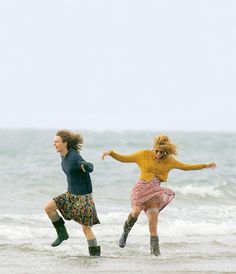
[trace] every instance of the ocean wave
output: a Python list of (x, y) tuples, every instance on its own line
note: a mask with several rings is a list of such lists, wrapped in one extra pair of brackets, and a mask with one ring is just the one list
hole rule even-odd
[[(206, 208), (207, 213), (204, 216), (204, 211), (199, 207), (196, 211), (178, 208), (170, 208), (165, 215), (160, 214), (159, 221), (159, 229), (160, 235), (177, 239), (178, 237), (182, 238), (190, 236), (194, 236), (213, 237), (214, 239), (219, 236), (230, 236), (235, 237), (236, 233), (236, 224), (234, 215), (235, 209), (231, 206), (229, 210), (222, 208), (221, 211), (216, 211), (216, 208)], [(56, 235), (55, 230), (47, 217), (42, 215), (28, 215), (22, 216), (7, 215), (5, 216), (0, 216), (0, 238), (4, 241), (31, 241), (43, 239), (53, 239)], [(105, 239), (108, 241), (112, 241), (112, 239), (117, 239), (122, 231), (124, 222), (127, 217), (127, 212), (111, 212), (99, 214), (101, 224), (94, 227), (95, 232), (99, 239)], [(148, 235), (147, 219), (145, 214), (141, 214), (131, 233), (135, 236)], [(65, 223), (70, 233), (70, 237), (75, 238), (79, 237), (84, 238), (84, 237), (81, 227), (73, 221)], [(199, 211), (199, 215), (195, 213)], [(214, 217), (210, 218), (212, 214)], [(218, 212), (217, 216), (214, 215)], [(220, 216), (226, 216), (223, 218)]]
[(186, 199), (186, 198), (190, 198), (195, 197), (201, 199), (209, 198), (212, 199), (226, 198), (229, 200), (235, 200), (236, 196), (236, 186), (235, 184), (223, 181), (223, 182), (217, 185), (210, 184), (206, 185), (200, 185), (202, 186), (190, 184), (185, 186), (177, 187), (173, 188), (175, 192), (178, 197)]
[(211, 222), (201, 220), (197, 221), (179, 220), (178, 219), (168, 224), (167, 223), (163, 223), (161, 229), (163, 234), (167, 236), (180, 236), (178, 237), (185, 236), (221, 236), (225, 235), (227, 236), (236, 234), (236, 223), (230, 220), (222, 220), (222, 222), (221, 223)]

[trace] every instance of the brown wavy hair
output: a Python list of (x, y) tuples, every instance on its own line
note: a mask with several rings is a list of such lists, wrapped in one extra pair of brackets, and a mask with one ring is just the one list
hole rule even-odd
[(154, 140), (153, 150), (161, 150), (165, 152), (164, 156), (173, 155), (177, 155), (177, 146), (174, 144), (172, 142), (168, 136), (164, 135), (159, 135), (155, 137)]
[(74, 149), (78, 151), (80, 151), (82, 147), (83, 142), (83, 138), (81, 134), (72, 132), (72, 131), (66, 129), (62, 129), (62, 130), (57, 131), (56, 136), (60, 136), (63, 142), (67, 142), (67, 149), (73, 148)]

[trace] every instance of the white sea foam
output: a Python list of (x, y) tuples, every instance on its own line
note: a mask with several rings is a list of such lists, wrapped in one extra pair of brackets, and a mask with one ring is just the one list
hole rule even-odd
[(197, 196), (203, 198), (209, 197), (209, 196), (213, 197), (218, 198), (223, 196), (223, 193), (214, 186), (209, 186), (211, 185), (205, 186), (200, 186), (189, 185), (181, 187), (176, 187), (175, 189), (175, 193), (179, 195), (188, 196)]
[(12, 227), (4, 225), (0, 225), (0, 238), (4, 240), (8, 239), (9, 240), (16, 240), (29, 239), (33, 239), (34, 237), (32, 233), (32, 228), (29, 226), (22, 226), (24, 225), (18, 226), (12, 226)]
[(212, 184), (204, 185), (195, 185), (191, 184), (179, 187), (175, 187), (174, 190), (176, 194), (180, 197), (186, 197), (184, 198), (191, 197), (197, 197), (201, 199), (208, 198), (223, 198), (232, 199), (236, 198), (236, 189), (235, 184), (229, 183), (228, 183), (224, 181), (220, 184), (216, 185)]
[[(216, 209), (214, 208), (208, 207), (205, 215), (196, 216), (197, 212), (201, 211), (205, 207), (199, 207), (199, 209), (190, 211), (186, 209), (181, 210), (177, 208), (170, 209), (165, 215), (160, 214), (159, 221), (159, 230), (160, 234), (173, 237), (177, 236), (179, 237), (192, 236), (235, 235), (236, 231), (236, 223), (233, 214), (234, 209), (230, 207), (219, 212), (219, 217), (209, 218), (209, 216), (213, 215)], [(31, 215), (11, 216), (8, 215), (4, 216), (0, 216), (0, 238), (6, 241), (17, 240), (23, 240), (27, 241), (31, 240), (44, 238), (53, 239), (55, 236), (55, 231), (49, 219), (43, 215)], [(122, 231), (123, 224), (127, 216), (128, 212), (111, 212), (107, 214), (100, 214), (99, 217), (102, 224), (94, 226), (94, 230), (99, 238), (104, 238), (108, 241), (117, 238)], [(139, 236), (148, 235), (147, 219), (145, 214), (141, 214), (132, 232), (133, 235)], [(66, 225), (70, 233), (71, 238), (84, 237), (81, 226), (72, 221), (73, 222), (66, 222)], [(222, 217), (225, 211), (227, 218), (220, 217)], [(192, 213), (192, 217), (188, 215)], [(19, 224), (19, 218), (21, 221)]]
[(235, 223), (230, 220), (224, 220), (223, 219), (221, 223), (217, 223), (202, 221), (197, 221), (179, 220), (177, 219), (172, 222), (168, 224), (164, 222), (163, 221), (162, 225), (160, 229), (163, 235), (182, 236), (188, 236), (192, 235), (197, 236), (202, 236), (223, 235), (235, 235), (236, 233), (236, 223)]

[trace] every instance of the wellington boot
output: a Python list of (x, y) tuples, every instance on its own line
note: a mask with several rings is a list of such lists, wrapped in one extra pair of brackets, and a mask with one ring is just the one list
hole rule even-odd
[(150, 252), (152, 255), (159, 256), (160, 254), (159, 238), (158, 236), (150, 236)]
[(123, 232), (120, 238), (118, 243), (119, 247), (123, 248), (125, 247), (127, 238), (130, 231), (133, 226), (137, 220), (137, 218), (134, 218), (130, 213), (123, 227)]
[(100, 256), (101, 254), (101, 250), (100, 246), (91, 246), (93, 247), (89, 247), (89, 252), (90, 256)]
[(127, 236), (128, 238), (128, 233), (124, 231), (123, 232), (120, 238), (118, 243), (119, 247), (124, 248), (126, 244)]
[(69, 237), (68, 233), (67, 232), (66, 228), (64, 224), (65, 223), (63, 219), (61, 217), (58, 221), (54, 222), (53, 223), (54, 226), (56, 230), (58, 236), (56, 240), (50, 245), (54, 247), (55, 247), (61, 244), (63, 241), (68, 239)]

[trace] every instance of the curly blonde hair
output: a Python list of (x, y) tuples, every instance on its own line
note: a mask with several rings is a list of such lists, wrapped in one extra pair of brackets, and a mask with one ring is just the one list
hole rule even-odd
[(165, 152), (165, 156), (170, 155), (177, 155), (177, 146), (171, 142), (170, 138), (168, 136), (164, 135), (159, 135), (155, 137), (154, 140), (153, 150), (161, 150)]
[(60, 136), (63, 142), (67, 142), (67, 149), (73, 148), (74, 149), (78, 151), (80, 151), (82, 147), (83, 142), (83, 138), (81, 134), (72, 132), (72, 131), (66, 129), (62, 129), (62, 130), (57, 131), (56, 136)]

